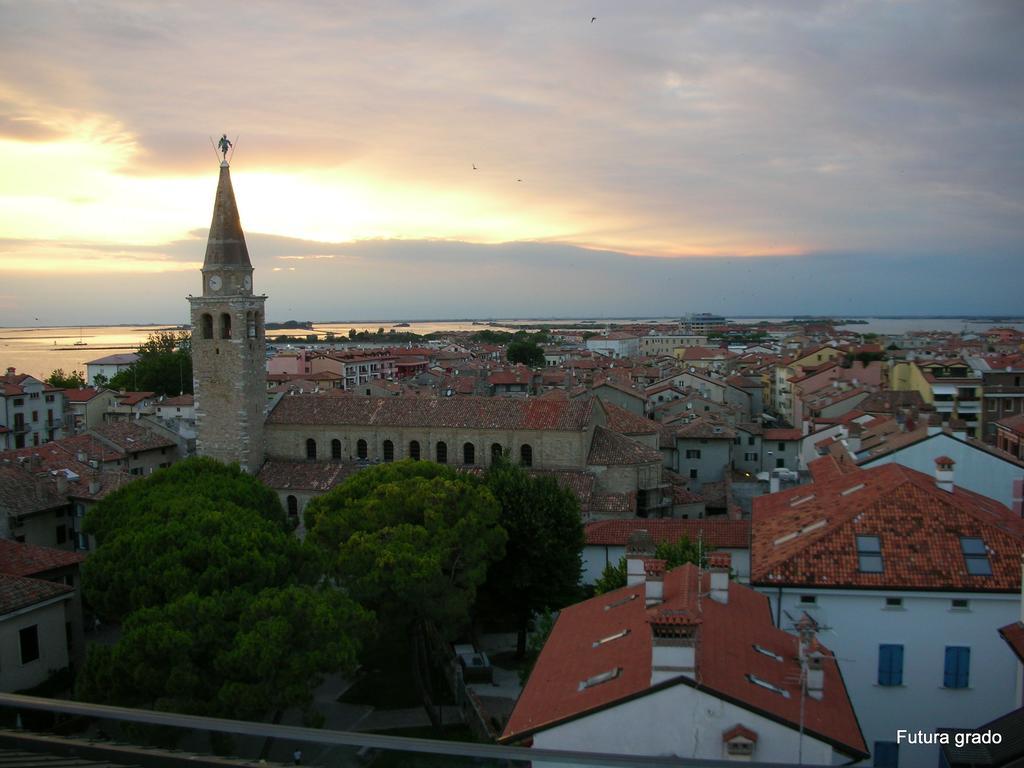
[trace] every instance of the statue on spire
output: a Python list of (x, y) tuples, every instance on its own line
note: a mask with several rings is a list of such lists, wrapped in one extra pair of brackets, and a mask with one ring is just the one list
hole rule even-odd
[(219, 150), (223, 155), (224, 162), (226, 162), (226, 156), (229, 150), (232, 146), (232, 142), (227, 138), (226, 134), (223, 134), (218, 143), (217, 146)]

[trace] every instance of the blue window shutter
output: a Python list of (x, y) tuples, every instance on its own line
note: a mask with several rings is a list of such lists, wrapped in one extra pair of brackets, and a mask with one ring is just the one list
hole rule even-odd
[(902, 684), (903, 646), (899, 645), (884, 644), (879, 646), (879, 658), (878, 685), (897, 686)]
[(969, 683), (969, 675), (970, 647), (963, 647), (947, 646), (945, 656), (944, 686), (948, 688), (967, 688)]
[(957, 684), (957, 688), (964, 688), (968, 687), (969, 679), (969, 671), (970, 647), (962, 647), (958, 649)]

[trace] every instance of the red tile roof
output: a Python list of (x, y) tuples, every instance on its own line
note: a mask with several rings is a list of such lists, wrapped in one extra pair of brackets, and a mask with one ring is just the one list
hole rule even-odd
[(607, 427), (613, 431), (623, 435), (657, 434), (659, 430), (658, 423), (633, 413), (612, 403), (601, 400), (600, 403), (607, 418)]
[[(622, 588), (563, 609), (508, 722), (500, 741), (517, 741), (561, 723), (673, 686), (686, 684), (798, 730), (801, 722), (800, 665), (796, 658), (798, 638), (773, 626), (768, 598), (749, 588), (730, 581), (727, 604), (720, 603), (706, 596), (710, 589), (710, 576), (689, 563), (664, 574), (664, 603), (646, 608), (643, 585)], [(826, 651), (824, 663), (824, 698), (803, 697), (803, 723), (807, 734), (832, 744), (836, 749), (854, 757), (867, 757), (865, 743), (836, 663)], [(683, 675), (652, 686), (652, 622), (678, 621), (681, 617), (698, 625), (697, 681)], [(581, 682), (618, 667), (618, 676), (600, 684), (581, 688)], [(785, 696), (750, 681), (751, 674), (787, 692)], [(595, 647), (595, 642), (626, 630), (630, 633)], [(668, 728), (672, 714), (651, 712), (651, 717), (665, 717)], [(775, 655), (770, 656), (755, 650), (755, 644)], [(633, 594), (638, 598), (621, 602)]]
[(58, 596), (70, 594), (73, 590), (69, 585), (37, 579), (0, 573), (0, 615), (6, 614)]
[(88, 402), (98, 395), (102, 391), (98, 388), (94, 387), (85, 387), (76, 389), (67, 389), (63, 390), (64, 396), (68, 402), (75, 403)]
[(586, 544), (597, 546), (625, 546), (630, 534), (640, 529), (646, 529), (656, 544), (664, 541), (675, 542), (685, 536), (692, 542), (702, 541), (706, 546), (720, 548), (747, 549), (750, 545), (750, 522), (746, 520), (631, 519), (627, 520), (607, 520), (588, 523), (585, 527)]
[[(759, 584), (880, 589), (965, 591), (976, 592), (1015, 592), (1020, 590), (1020, 559), (1024, 549), (1024, 522), (1001, 503), (958, 487), (951, 493), (937, 487), (934, 478), (894, 463), (841, 474), (830, 456), (810, 463), (815, 482), (753, 500), (752, 582)], [(960, 542), (962, 537), (981, 538), (987, 548), (992, 576), (969, 575)], [(880, 538), (883, 569), (879, 574), (859, 571), (856, 536), (876, 536)], [(823, 471), (831, 461), (833, 471)]]
[(532, 398), (528, 399), (473, 397), (446, 398), (398, 397), (344, 397), (326, 393), (283, 397), (267, 418), (267, 425), (281, 424), (336, 425), (346, 424), (401, 427), (410, 426), (445, 428), (584, 431), (590, 422), (592, 404), (589, 399), (564, 401)]
[(28, 577), (65, 567), (76, 565), (85, 559), (84, 554), (59, 549), (28, 544), (0, 538), (0, 573), (11, 575)]
[(323, 492), (330, 490), (361, 469), (363, 465), (353, 463), (331, 462), (311, 462), (268, 459), (257, 474), (258, 479), (265, 485), (275, 490), (293, 490)]
[(595, 428), (587, 461), (587, 465), (598, 466), (614, 466), (655, 463), (661, 464), (662, 460), (661, 453), (655, 449), (605, 428), (599, 426)]
[(794, 441), (802, 439), (803, 435), (802, 430), (795, 428), (773, 428), (763, 430), (763, 439), (771, 441)]
[(1015, 653), (1020, 661), (1024, 663), (1024, 622), (1019, 621), (998, 629), (999, 633)]

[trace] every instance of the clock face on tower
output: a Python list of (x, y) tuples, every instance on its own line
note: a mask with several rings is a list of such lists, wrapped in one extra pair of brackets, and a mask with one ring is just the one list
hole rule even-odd
[(219, 290), (222, 286), (222, 281), (221, 277), (217, 275), (212, 275), (209, 279), (208, 283), (210, 288), (215, 291)]
[(243, 285), (246, 290), (250, 290), (252, 286), (252, 280), (250, 276), (246, 275), (243, 279)]

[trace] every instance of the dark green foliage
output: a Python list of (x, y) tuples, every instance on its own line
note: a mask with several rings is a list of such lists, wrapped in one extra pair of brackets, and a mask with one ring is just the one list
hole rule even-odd
[(190, 336), (188, 332), (176, 333), (165, 331), (151, 334), (138, 350), (139, 360), (130, 367), (110, 379), (108, 387), (122, 391), (151, 391), (159, 395), (173, 396), (193, 392)]
[(430, 621), (448, 638), (464, 626), (478, 586), (484, 581), (489, 564), (503, 555), (507, 536), (498, 523), (500, 506), (480, 479), (438, 464), (409, 460), (373, 467), (355, 475), (330, 492), (312, 501), (306, 510), (307, 542), (321, 549), (330, 572), (358, 602), (374, 610), (387, 632), (406, 637), (409, 628)]
[(525, 662), (519, 671), (519, 679), (521, 684), (525, 686), (535, 664), (554, 627), (556, 618), (551, 611), (544, 611), (536, 620), (533, 633), (530, 634), (525, 655)]
[(85, 386), (85, 379), (82, 373), (78, 371), (71, 371), (67, 374), (60, 368), (53, 370), (45, 382), (56, 388), (69, 389), (77, 389)]
[(581, 554), (585, 541), (578, 501), (572, 491), (561, 487), (552, 477), (532, 476), (523, 469), (503, 460), (494, 464), (487, 472), (485, 482), (501, 506), (500, 524), (508, 534), (505, 557), (492, 565), (480, 593), (477, 613), (485, 615), (498, 613), (510, 619), (520, 632), (519, 654), (525, 653), (525, 632), (533, 613), (559, 609), (576, 601), (581, 595), (579, 584), (582, 568)]
[[(713, 548), (705, 546), (701, 548), (697, 542), (691, 542), (688, 537), (684, 536), (675, 542), (665, 540), (658, 543), (655, 550), (655, 558), (666, 560), (666, 570), (670, 570), (686, 563), (699, 563), (702, 567), (706, 566), (707, 555)], [(595, 584), (595, 594), (602, 594), (626, 586), (627, 580), (627, 569), (626, 558), (622, 557), (616, 565), (608, 564)]]
[(544, 352), (533, 340), (517, 340), (509, 343), (506, 349), (506, 358), (511, 363), (522, 364), (531, 367), (543, 367), (545, 363)]
[(251, 591), (303, 581), (312, 582), (317, 576), (315, 564), (297, 540), (289, 534), (277, 495), (234, 466), (226, 466), (210, 459), (193, 458), (135, 482), (110, 495), (88, 513), (84, 523), (85, 530), (95, 535), (100, 546), (83, 565), (83, 591), (92, 608), (106, 620), (118, 620), (141, 608), (160, 606), (190, 592), (206, 595), (241, 586)]
[(295, 585), (283, 588), (270, 588), (254, 593), (242, 588), (201, 597), (193, 593), (181, 596), (170, 603), (137, 611), (126, 620), (117, 645), (92, 645), (79, 684), (79, 698), (121, 705), (236, 719), (259, 719), (269, 712), (291, 706), (310, 707), (312, 690), (327, 672), (354, 669), (360, 642), (371, 626), (371, 616), (342, 593), (331, 589)]

